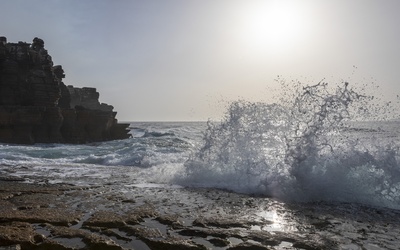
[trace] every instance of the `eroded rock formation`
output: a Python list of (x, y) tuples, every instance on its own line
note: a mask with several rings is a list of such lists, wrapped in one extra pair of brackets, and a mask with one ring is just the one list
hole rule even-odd
[(117, 124), (116, 113), (111, 105), (99, 103), (99, 94), (95, 88), (78, 88), (71, 86), (66, 86), (62, 81), (65, 75), (61, 65), (54, 66), (52, 59), (44, 47), (44, 41), (36, 37), (31, 44), (26, 42), (8, 43), (6, 37), (0, 37), (0, 142), (28, 144), (37, 143), (83, 143), (128, 138), (127, 124)]

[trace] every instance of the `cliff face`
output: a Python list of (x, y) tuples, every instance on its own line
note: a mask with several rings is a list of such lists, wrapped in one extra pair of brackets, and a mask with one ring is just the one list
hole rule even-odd
[(111, 105), (99, 104), (99, 94), (95, 88), (76, 88), (72, 86), (67, 86), (61, 81), (65, 76), (61, 66), (53, 66), (52, 58), (44, 48), (44, 41), (36, 37), (31, 44), (23, 42), (15, 43), (7, 43), (6, 37), (0, 37), (0, 142), (28, 144), (37, 143), (82, 143), (129, 138), (128, 129), (129, 124), (117, 124), (116, 113)]

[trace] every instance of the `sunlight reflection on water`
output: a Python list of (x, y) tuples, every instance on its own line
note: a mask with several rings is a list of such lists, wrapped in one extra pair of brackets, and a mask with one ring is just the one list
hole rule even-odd
[(261, 230), (271, 232), (275, 232), (275, 231), (279, 232), (296, 231), (298, 231), (297, 230), (296, 226), (286, 220), (283, 215), (279, 213), (277, 209), (273, 208), (270, 208), (267, 210), (258, 211), (255, 215), (260, 218), (266, 224), (262, 226), (253, 226), (252, 229), (255, 230)]

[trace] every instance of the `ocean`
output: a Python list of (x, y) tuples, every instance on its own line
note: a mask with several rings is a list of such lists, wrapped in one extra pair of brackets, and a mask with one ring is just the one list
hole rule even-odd
[[(0, 173), (30, 182), (66, 183), (80, 185), (95, 185), (110, 183), (128, 191), (130, 185), (176, 185), (181, 187), (216, 188), (246, 194), (277, 198), (283, 201), (306, 202), (324, 201), (329, 202), (348, 202), (395, 209), (400, 209), (400, 165), (399, 144), (400, 122), (396, 120), (371, 119), (371, 112), (365, 112), (365, 103), (360, 100), (361, 96), (345, 86), (330, 93), (323, 84), (304, 88), (289, 105), (258, 103), (240, 101), (232, 102), (221, 122), (132, 122), (130, 126), (132, 139), (76, 145), (56, 144), (16, 145), (0, 144)], [(361, 120), (360, 110), (364, 112)]]

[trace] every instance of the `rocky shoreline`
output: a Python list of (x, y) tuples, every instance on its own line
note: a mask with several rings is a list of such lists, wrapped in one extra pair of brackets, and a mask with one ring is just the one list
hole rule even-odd
[(5, 175), (3, 171), (0, 181), (0, 249), (165, 249), (338, 249), (397, 249), (400, 241), (400, 214), (399, 210), (379, 209), (352, 204), (332, 204), (324, 203), (290, 204), (264, 197), (256, 197), (212, 189), (197, 189), (155, 184), (126, 184), (128, 191), (113, 183), (107, 183), (100, 185), (76, 185), (64, 183), (51, 184), (45, 179), (28, 180)]

